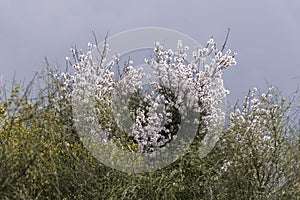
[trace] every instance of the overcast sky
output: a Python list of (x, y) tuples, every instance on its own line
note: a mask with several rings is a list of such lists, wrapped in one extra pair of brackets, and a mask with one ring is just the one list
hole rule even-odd
[(58, 0), (0, 0), (0, 75), (5, 80), (10, 80), (15, 72), (18, 80), (30, 79), (35, 72), (45, 66), (43, 57), (47, 57), (50, 63), (60, 65), (64, 68), (65, 57), (70, 55), (70, 48), (75, 45), (79, 48), (86, 49), (88, 41), (93, 41), (92, 30), (96, 33), (99, 39), (103, 39), (107, 31), (112, 35), (130, 29), (144, 27), (162, 27), (177, 30), (190, 36), (203, 44), (213, 35), (219, 46), (223, 43), (228, 27), (232, 29), (228, 44), (230, 48), (238, 53), (237, 59), (238, 65), (224, 72), (225, 87), (231, 91), (230, 100), (243, 98), (249, 89), (255, 86), (264, 91), (266, 90), (266, 81), (277, 86), (287, 94), (293, 93), (300, 84), (300, 0), (294, 0), (216, 0), (212, 1), (196, 0), (173, 1), (155, 0), (122, 0)]

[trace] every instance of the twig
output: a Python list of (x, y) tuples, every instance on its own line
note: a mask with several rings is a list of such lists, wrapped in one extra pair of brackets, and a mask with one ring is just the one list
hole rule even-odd
[(222, 52), (223, 52), (226, 46), (229, 36), (229, 34), (231, 30), (232, 29), (228, 28), (227, 34), (223, 45), (221, 51)]

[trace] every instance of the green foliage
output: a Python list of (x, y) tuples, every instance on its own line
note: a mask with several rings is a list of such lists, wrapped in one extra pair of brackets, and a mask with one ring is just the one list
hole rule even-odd
[(293, 113), (293, 102), (298, 106), (299, 102), (294, 100), (289, 102), (278, 91), (269, 91), (268, 95), (254, 96), (248, 95), (248, 99), (242, 108), (236, 110), (232, 115), (230, 128), (226, 131), (211, 155), (210, 159), (215, 161), (214, 166), (216, 173), (211, 175), (215, 181), (211, 188), (214, 199), (296, 199), (300, 198), (299, 177), (299, 166), (300, 162), (299, 157), (299, 128), (293, 127), (295, 123), (291, 117)]
[[(266, 98), (262, 96), (257, 97), (260, 103), (256, 109), (249, 109), (244, 113), (236, 111), (232, 114), (230, 127), (226, 130), (213, 150), (207, 157), (200, 159), (197, 150), (201, 143), (201, 136), (199, 135), (185, 155), (170, 165), (158, 171), (141, 174), (126, 174), (107, 167), (97, 161), (84, 147), (73, 126), (71, 104), (66, 96), (67, 92), (60, 87), (61, 83), (55, 71), (50, 71), (41, 76), (46, 81), (35, 101), (23, 87), (15, 85), (9, 98), (0, 100), (0, 199), (295, 199), (300, 198), (300, 170), (299, 127), (293, 127), (292, 120), (297, 110), (293, 114), (293, 104), (276, 92), (271, 92), (274, 97)], [(128, 151), (134, 151), (134, 144), (127, 144), (128, 139), (120, 140), (120, 146), (124, 145)], [(105, 117), (107, 113), (99, 113), (99, 117), (108, 123), (112, 120)], [(299, 105), (299, 100), (294, 100), (294, 104)], [(118, 136), (122, 139), (122, 135)]]

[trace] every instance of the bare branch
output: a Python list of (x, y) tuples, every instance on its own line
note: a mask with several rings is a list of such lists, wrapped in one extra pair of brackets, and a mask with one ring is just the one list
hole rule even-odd
[(223, 45), (221, 51), (222, 52), (223, 52), (226, 46), (229, 36), (231, 30), (232, 29), (228, 28), (227, 34)]

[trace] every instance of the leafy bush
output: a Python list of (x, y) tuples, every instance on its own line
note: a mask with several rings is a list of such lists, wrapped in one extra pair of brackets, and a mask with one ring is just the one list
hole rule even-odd
[(255, 88), (249, 92), (244, 102), (241, 106), (237, 106), (231, 113), (230, 119), (231, 123), (229, 128), (225, 132), (222, 138), (212, 153), (210, 159), (214, 161), (220, 160), (214, 166), (217, 171), (212, 176), (215, 182), (211, 187), (214, 198), (229, 199), (292, 199), (300, 197), (299, 182), (299, 132), (299, 127), (297, 128), (295, 119), (299, 119), (299, 101), (295, 99), (289, 101), (278, 92), (271, 87), (266, 94), (257, 94), (257, 89)]
[[(224, 133), (209, 154), (205, 157), (199, 156), (199, 148), (202, 144), (206, 125), (202, 125), (204, 132), (199, 131), (194, 140), (187, 150), (186, 154), (164, 168), (155, 171), (142, 173), (124, 173), (106, 166), (97, 160), (85, 147), (74, 126), (73, 111), (70, 95), (73, 91), (71, 74), (49, 68), (30, 85), (24, 88), (15, 84), (7, 99), (3, 89), (0, 105), (0, 195), (2, 199), (295, 199), (300, 198), (300, 179), (299, 128), (293, 120), (299, 118), (299, 99), (290, 99), (282, 96), (278, 91), (271, 89), (265, 94), (260, 94), (254, 90), (250, 91), (242, 105), (237, 105), (230, 113), (230, 124), (228, 128), (219, 130)], [(119, 138), (119, 145), (130, 151), (138, 151), (139, 142), (121, 134), (113, 136), (119, 130), (115, 130), (110, 138)], [(99, 109), (98, 117), (105, 125), (114, 126), (114, 121), (109, 117), (108, 110)], [(132, 100), (132, 110), (136, 111), (141, 106), (139, 98)], [(96, 104), (100, 107), (106, 107), (103, 101)], [(41, 85), (38, 89), (34, 87), (34, 83)], [(138, 113), (133, 113), (135, 120)], [(37, 94), (31, 94), (37, 90)]]

